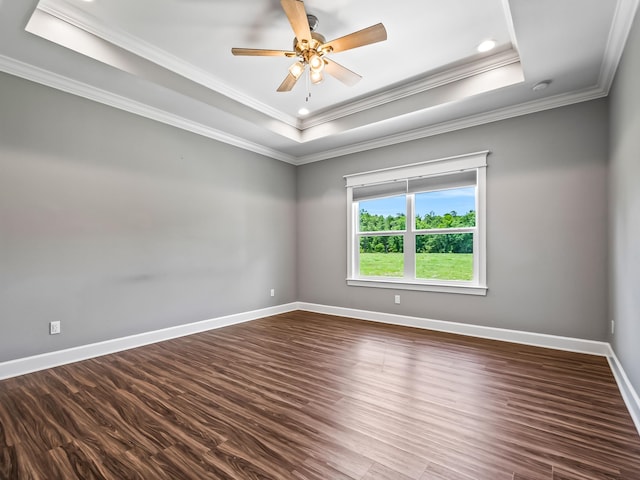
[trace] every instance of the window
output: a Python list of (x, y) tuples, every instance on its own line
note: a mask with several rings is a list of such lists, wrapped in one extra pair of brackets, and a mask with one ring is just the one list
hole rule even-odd
[(487, 290), (486, 281), (485, 184), (487, 151), (346, 176), (348, 207), (348, 265), (347, 284), (354, 286), (362, 286), (485, 295)]

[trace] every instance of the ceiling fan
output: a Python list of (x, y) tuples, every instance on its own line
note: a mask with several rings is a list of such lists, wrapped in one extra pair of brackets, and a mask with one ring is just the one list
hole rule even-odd
[(363, 77), (330, 59), (325, 55), (343, 51), (386, 40), (387, 34), (384, 24), (380, 23), (328, 42), (323, 36), (315, 31), (319, 20), (313, 15), (307, 14), (302, 0), (280, 0), (283, 9), (291, 25), (295, 35), (292, 51), (243, 48), (232, 48), (232, 54), (238, 56), (282, 56), (298, 59), (289, 68), (289, 72), (277, 91), (282, 92), (291, 91), (294, 86), (306, 69), (308, 64), (311, 82), (315, 84), (320, 83), (323, 79), (323, 71), (349, 86), (353, 86)]

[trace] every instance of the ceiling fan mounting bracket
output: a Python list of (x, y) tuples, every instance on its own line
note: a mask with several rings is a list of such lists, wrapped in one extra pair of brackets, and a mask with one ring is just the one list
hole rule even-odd
[(319, 20), (318, 19), (315, 15), (311, 14), (307, 14), (307, 18), (309, 25), (310, 31), (313, 32), (316, 30), (319, 24)]
[(322, 55), (329, 52), (327, 50), (319, 48), (326, 43), (325, 37), (317, 32), (311, 32), (312, 38), (310, 42), (305, 39), (300, 41), (296, 38), (294, 38), (293, 43), (293, 48), (298, 56), (303, 57), (308, 56), (307, 53), (316, 53)]

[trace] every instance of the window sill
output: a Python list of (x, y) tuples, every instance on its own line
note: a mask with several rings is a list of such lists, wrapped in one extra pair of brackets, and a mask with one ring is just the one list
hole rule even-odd
[(450, 293), (486, 296), (488, 287), (484, 286), (455, 283), (432, 283), (412, 282), (402, 279), (384, 279), (384, 280), (368, 278), (347, 278), (347, 285), (352, 286), (379, 288), (424, 291), (431, 292)]

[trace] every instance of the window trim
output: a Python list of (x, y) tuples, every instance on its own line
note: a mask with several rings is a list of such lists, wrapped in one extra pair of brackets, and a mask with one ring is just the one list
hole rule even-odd
[[(486, 282), (486, 171), (488, 150), (421, 162), (402, 166), (345, 175), (347, 206), (347, 285), (353, 286), (478, 295), (486, 295), (488, 288)], [(359, 213), (353, 199), (353, 188), (420, 177), (459, 172), (466, 170), (476, 170), (476, 227), (464, 227), (474, 231), (474, 277), (472, 281), (423, 280), (404, 278), (366, 277), (359, 275), (358, 255), (355, 256), (356, 238), (367, 232), (358, 232)], [(415, 230), (415, 214), (412, 209), (413, 203), (407, 194), (407, 210), (406, 230), (383, 232), (376, 232), (376, 234), (403, 235), (407, 233), (412, 235), (405, 235), (405, 253), (412, 245), (407, 246), (407, 238), (413, 238), (417, 234), (423, 234), (421, 230)], [(408, 266), (405, 261), (405, 277), (408, 272), (414, 272), (415, 266)], [(415, 258), (415, 254), (408, 256)]]

